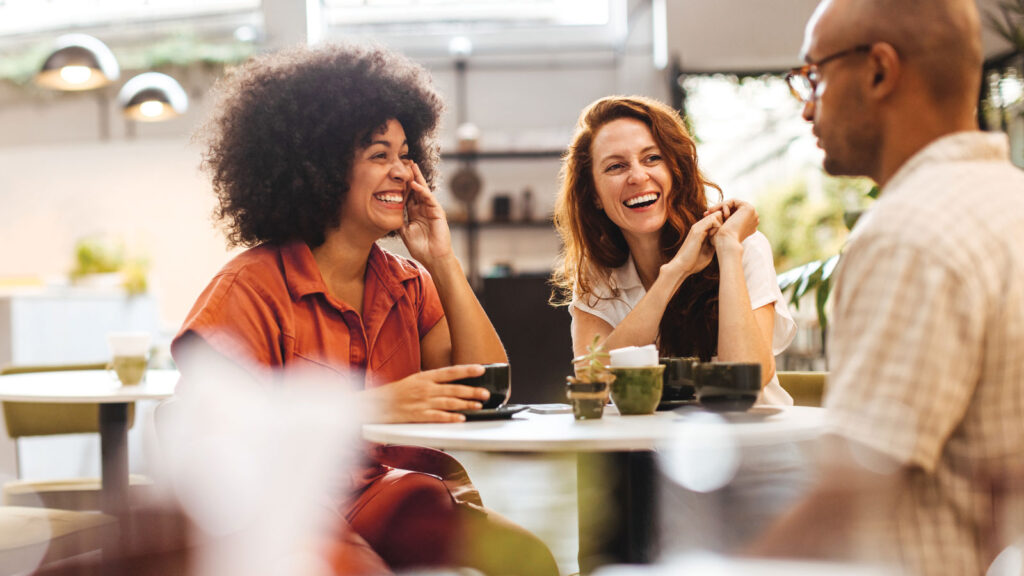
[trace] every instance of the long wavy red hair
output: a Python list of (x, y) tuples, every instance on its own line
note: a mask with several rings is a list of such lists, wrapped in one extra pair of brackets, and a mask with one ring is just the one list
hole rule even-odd
[[(610, 272), (627, 261), (629, 250), (622, 232), (597, 205), (597, 191), (594, 183), (591, 148), (595, 136), (608, 122), (623, 118), (637, 119), (647, 125), (671, 173), (673, 187), (666, 193), (667, 219), (662, 229), (660, 243), (663, 258), (670, 259), (678, 250), (691, 226), (701, 218), (708, 206), (707, 189), (715, 189), (721, 198), (721, 189), (702, 175), (698, 167), (695, 144), (678, 112), (659, 101), (641, 96), (613, 96), (597, 100), (581, 112), (575, 136), (563, 158), (560, 190), (555, 204), (554, 222), (563, 242), (562, 258), (552, 277), (554, 288), (551, 301), (556, 305), (567, 305), (573, 298), (594, 298), (594, 285), (608, 285), (615, 295), (619, 288), (611, 285)], [(663, 355), (696, 356), (708, 360), (717, 352), (718, 314), (718, 264), (716, 258), (704, 271), (687, 279), (680, 287), (667, 307), (659, 328), (659, 349)]]

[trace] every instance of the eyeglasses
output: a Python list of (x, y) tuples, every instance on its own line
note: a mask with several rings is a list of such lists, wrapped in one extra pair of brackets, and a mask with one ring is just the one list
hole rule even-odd
[(804, 66), (792, 69), (786, 76), (787, 83), (793, 96), (805, 104), (812, 102), (817, 96), (817, 89), (820, 79), (819, 68), (831, 61), (857, 53), (868, 52), (872, 46), (868, 44), (864, 44), (832, 54), (816, 62), (810, 62)]

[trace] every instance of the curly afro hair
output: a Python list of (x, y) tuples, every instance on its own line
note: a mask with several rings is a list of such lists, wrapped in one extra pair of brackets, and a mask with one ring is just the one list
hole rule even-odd
[(202, 160), (219, 201), (213, 215), (225, 229), (229, 246), (246, 246), (302, 240), (313, 248), (323, 244), (326, 232), (339, 224), (354, 155), (390, 119), (398, 119), (406, 132), (410, 157), (419, 165), (432, 190), (439, 153), (437, 130), (443, 104), (426, 70), (406, 57), (381, 47), (346, 44), (331, 44), (314, 47), (298, 47), (257, 57), (228, 73), (214, 88), (219, 100), (213, 115), (196, 136), (207, 148)]

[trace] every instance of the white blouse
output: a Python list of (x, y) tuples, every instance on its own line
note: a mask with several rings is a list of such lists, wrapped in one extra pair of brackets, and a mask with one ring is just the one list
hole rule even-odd
[[(778, 285), (770, 243), (762, 233), (756, 232), (743, 241), (744, 252), (742, 262), (751, 305), (754, 310), (774, 302), (774, 324), (772, 346), (772, 354), (778, 355), (788, 347), (796, 334), (796, 325)], [(634, 264), (631, 255), (624, 265), (611, 272), (611, 285), (594, 285), (593, 293), (583, 300), (576, 295), (568, 308), (575, 324), (576, 311), (581, 310), (602, 319), (614, 328), (625, 319), (646, 293)], [(793, 405), (793, 399), (779, 384), (777, 376), (773, 376), (772, 380), (763, 388), (758, 404)], [(619, 290), (619, 295), (613, 296), (613, 286)]]

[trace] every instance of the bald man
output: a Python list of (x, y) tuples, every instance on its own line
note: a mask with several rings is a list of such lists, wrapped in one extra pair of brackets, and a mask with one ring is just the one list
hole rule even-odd
[(824, 168), (833, 175), (866, 175), (881, 185), (881, 196), (852, 232), (837, 274), (829, 345), (828, 424), (820, 483), (810, 496), (763, 536), (752, 552), (761, 554), (898, 561), (906, 574), (983, 575), (1001, 549), (1024, 536), (1024, 253), (1024, 174), (1009, 163), (1006, 136), (978, 132), (975, 119), (982, 64), (979, 17), (973, 0), (827, 0), (820, 4), (808, 25), (802, 51), (806, 64), (788, 78), (825, 153)]

